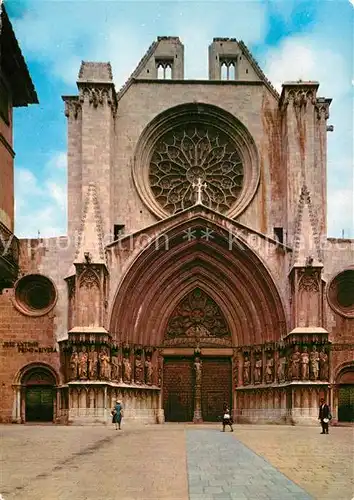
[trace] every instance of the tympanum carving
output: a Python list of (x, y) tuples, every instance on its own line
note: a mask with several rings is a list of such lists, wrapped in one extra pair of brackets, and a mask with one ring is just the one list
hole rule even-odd
[(181, 338), (194, 339), (198, 340), (202, 339), (207, 340), (214, 337), (222, 340), (231, 341), (229, 330), (222, 312), (215, 302), (204, 292), (200, 289), (196, 288), (179, 304), (173, 313), (168, 324), (166, 338), (167, 340)]

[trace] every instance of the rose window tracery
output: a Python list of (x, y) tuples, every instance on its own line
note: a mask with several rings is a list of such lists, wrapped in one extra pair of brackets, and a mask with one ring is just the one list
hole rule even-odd
[(196, 184), (201, 181), (203, 188), (201, 194), (202, 203), (222, 213), (228, 211), (236, 202), (241, 192), (243, 186), (244, 172), (243, 163), (236, 145), (228, 135), (214, 126), (194, 123), (187, 125), (181, 125), (170, 130), (161, 137), (156, 144), (150, 161), (149, 176), (150, 186), (155, 198), (165, 211), (172, 214), (194, 205), (196, 201)]

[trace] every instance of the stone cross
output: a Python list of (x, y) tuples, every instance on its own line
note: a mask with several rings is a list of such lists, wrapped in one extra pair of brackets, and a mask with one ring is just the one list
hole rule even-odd
[(207, 188), (207, 184), (206, 183), (202, 184), (202, 182), (201, 178), (198, 178), (198, 181), (192, 183), (192, 188), (196, 190), (197, 197), (196, 204), (202, 204), (202, 191), (203, 187), (205, 189)]

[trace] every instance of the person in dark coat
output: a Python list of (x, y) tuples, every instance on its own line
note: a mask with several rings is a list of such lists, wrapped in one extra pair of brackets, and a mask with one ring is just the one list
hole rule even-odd
[(223, 409), (223, 417), (222, 422), (223, 428), (223, 432), (225, 432), (225, 428), (227, 425), (231, 427), (230, 428), (231, 432), (233, 432), (231, 412), (229, 407), (225, 402)]
[(318, 417), (321, 423), (322, 429), (321, 435), (322, 434), (328, 434), (329, 432), (329, 422), (331, 418), (330, 411), (330, 409), (324, 398), (321, 398), (320, 403), (319, 413), (319, 417)]
[(118, 401), (117, 399), (116, 404), (111, 413), (112, 413), (112, 423), (116, 424), (115, 425), (115, 429), (117, 430), (121, 430), (121, 423), (123, 415), (123, 408), (122, 403), (119, 399)]

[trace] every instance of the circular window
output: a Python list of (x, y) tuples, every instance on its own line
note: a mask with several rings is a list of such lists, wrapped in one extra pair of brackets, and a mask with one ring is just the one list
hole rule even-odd
[(194, 205), (196, 201), (196, 192), (199, 186), (202, 203), (220, 212), (226, 212), (234, 205), (242, 190), (244, 173), (242, 160), (235, 144), (229, 136), (215, 127), (201, 124), (196, 122), (174, 128), (163, 135), (156, 144), (150, 163), (149, 177), (150, 185), (156, 199), (163, 209), (172, 214)]
[(52, 281), (48, 278), (42, 275), (34, 274), (36, 275), (28, 275), (21, 278), (17, 283), (15, 289), (15, 304), (21, 312), (31, 315), (42, 315), (47, 313), (54, 307), (57, 297), (56, 290)]
[(349, 317), (354, 317), (354, 269), (349, 269), (340, 273), (334, 277), (329, 285), (328, 292), (328, 298), (330, 306), (337, 312), (342, 315)]
[(231, 217), (239, 215), (251, 201), (257, 189), (259, 181), (259, 166), (257, 150), (253, 140), (246, 128), (231, 114), (217, 107), (205, 104), (193, 103), (171, 108), (155, 118), (145, 129), (141, 135), (137, 145), (133, 167), (133, 178), (140, 196), (149, 209), (160, 218), (164, 218), (195, 205), (198, 200), (205, 206)]

